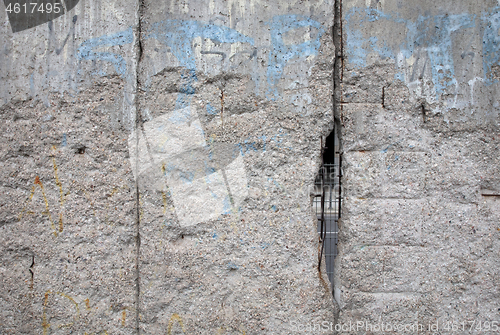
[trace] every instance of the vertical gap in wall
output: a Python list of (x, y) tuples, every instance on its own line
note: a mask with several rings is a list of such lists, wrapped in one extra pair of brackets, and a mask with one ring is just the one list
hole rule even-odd
[[(342, 158), (343, 150), (342, 145), (343, 103), (343, 85), (344, 63), (344, 54), (342, 4), (342, 0), (335, 0), (335, 13), (334, 20), (333, 35), (335, 50), (335, 58), (333, 82), (333, 92), (334, 128), (333, 132), (336, 140), (334, 151), (334, 156), (337, 161), (336, 170), (336, 176), (338, 184), (336, 186), (336, 195), (338, 202), (336, 228), (336, 243), (335, 252), (337, 252), (340, 242), (338, 242), (338, 233), (341, 228), (342, 204), (341, 200), (343, 196), (342, 183)], [(332, 275), (332, 290), (335, 298), (335, 284), (334, 275)]]
[(342, 159), (340, 121), (342, 113), (342, 92), (341, 87), (342, 83), (343, 69), (342, 16), (341, 0), (336, 0), (334, 11), (334, 24), (332, 28), (332, 33), (335, 50), (333, 81), (333, 129), (324, 142), (322, 141), (322, 162), (321, 167), (315, 182), (315, 188), (313, 201), (313, 205), (318, 221), (318, 231), (320, 239), (319, 268), (320, 268), (323, 255), (325, 256), (326, 270), (333, 292), (334, 288), (334, 261), (337, 254), (337, 241), (339, 221), (341, 214), (341, 201), (342, 197), (341, 182), (342, 175), (341, 170), (341, 165)]
[[(142, 29), (141, 22), (143, 11), (143, 7), (144, 5), (143, 0), (139, 0), (137, 11), (138, 18), (138, 22), (136, 38), (137, 44), (136, 78), (135, 97), (136, 122), (135, 123), (136, 143), (135, 162), (135, 175), (138, 176), (139, 168), (138, 164), (139, 160), (139, 136), (143, 121), (140, 109), (139, 98), (140, 83), (139, 74), (139, 66), (143, 55), (142, 40)], [(140, 202), (139, 179), (138, 177), (135, 178), (136, 206), (136, 227), (135, 234), (136, 248), (135, 271), (135, 321), (136, 334), (140, 334), (140, 294), (141, 290), (140, 283), (140, 249), (141, 245), (140, 224)]]
[(338, 220), (340, 215), (341, 201), (339, 189), (340, 175), (340, 158), (338, 150), (338, 143), (337, 134), (334, 128), (324, 142), (322, 156), (322, 164), (315, 182), (315, 190), (314, 194), (313, 205), (318, 221), (318, 231), (320, 238), (319, 268), (322, 261), (323, 255), (326, 263), (326, 272), (331, 284), (333, 284), (334, 268), (334, 261), (337, 254), (337, 242)]
[(315, 182), (315, 193), (313, 201), (314, 208), (318, 221), (318, 232), (320, 236), (320, 249), (319, 262), (321, 263), (324, 254), (326, 265), (326, 272), (331, 283), (333, 283), (334, 267), (334, 260), (337, 254), (337, 231), (340, 206), (340, 199), (338, 190), (340, 173), (339, 172), (338, 138), (334, 129), (326, 139), (324, 143), (322, 157), (322, 164)]

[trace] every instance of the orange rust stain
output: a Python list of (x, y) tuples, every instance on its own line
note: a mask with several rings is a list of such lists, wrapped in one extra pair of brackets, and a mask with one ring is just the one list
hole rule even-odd
[(126, 317), (126, 310), (123, 310), (122, 312), (122, 316), (121, 323), (123, 327), (125, 327)]

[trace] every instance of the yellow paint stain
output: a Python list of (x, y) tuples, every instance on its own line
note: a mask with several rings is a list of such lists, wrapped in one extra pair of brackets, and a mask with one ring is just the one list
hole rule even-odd
[(126, 312), (125, 308), (122, 312), (122, 316), (121, 323), (123, 327), (125, 327), (126, 319)]
[(167, 335), (171, 335), (172, 330), (174, 323), (175, 322), (179, 323), (182, 329), (183, 333), (185, 333), (185, 330), (182, 319), (178, 314), (174, 313), (171, 317), (169, 321), (167, 331)]
[[(57, 294), (68, 299), (69, 300), (75, 305), (76, 312), (75, 321), (78, 319), (80, 313), (78, 304), (76, 302), (73, 298), (66, 294), (61, 292), (56, 292), (56, 294)], [(57, 326), (60, 328), (67, 327), (68, 327), (74, 324), (74, 322), (72, 322), (70, 323)]]
[(119, 189), (118, 187), (114, 187), (108, 196), (108, 197), (112, 197), (115, 193), (117, 193)]
[(43, 334), (46, 335), (48, 334), (48, 329), (50, 328), (50, 324), (47, 323), (46, 312), (46, 307), (48, 303), (48, 297), (50, 292), (51, 294), (50, 290), (45, 293), (44, 305), (43, 303), (44, 309), (43, 307), (42, 322)]
[(88, 298), (84, 300), (86, 309), (89, 310), (91, 310), (89, 299)]
[(163, 207), (163, 213), (165, 214), (167, 210), (167, 197), (166, 192), (162, 191)]
[[(57, 187), (58, 186), (60, 194), (60, 204), (59, 225), (59, 232), (63, 232), (63, 207), (65, 200), (65, 195), (63, 191), (62, 183), (60, 181), (58, 177), (58, 168), (55, 159), (54, 155), (52, 158), (54, 173)], [(54, 145), (53, 147), (52, 147), (55, 152), (56, 148)]]
[[(61, 205), (64, 201), (64, 194), (62, 188), (62, 184), (59, 179), (58, 176), (58, 170), (54, 156), (52, 156), (52, 160), (53, 164), (54, 172), (57, 186), (59, 187), (61, 199)], [(54, 151), (55, 150), (55, 146), (53, 146)]]
[[(46, 311), (48, 303), (49, 295), (52, 294), (56, 294), (69, 300), (75, 305), (75, 308), (76, 312), (74, 318), (75, 321), (79, 318), (80, 312), (78, 304), (73, 298), (66, 294), (62, 292), (53, 292), (49, 290), (45, 293), (44, 304), (43, 302), (42, 323), (43, 333), (44, 335), (48, 334), (48, 331), (51, 325), (47, 322), (47, 318)], [(75, 322), (70, 322), (70, 323), (58, 325), (58, 328), (63, 328), (72, 326)]]
[[(35, 179), (30, 195), (25, 206), (19, 215), (19, 219), (21, 220), (24, 213), (25, 213), (27, 207), (32, 201), (37, 185), (38, 185), (41, 190), (45, 205), (45, 211), (42, 212), (43, 215), (47, 215), (55, 236), (56, 238), (58, 235), (57, 230), (52, 220), (51, 215), (49, 210), (49, 206), (48, 202), (43, 185), (39, 178), (39, 176), (36, 176)], [(29, 211), (31, 212), (26, 212), (28, 214), (34, 214), (34, 212)]]

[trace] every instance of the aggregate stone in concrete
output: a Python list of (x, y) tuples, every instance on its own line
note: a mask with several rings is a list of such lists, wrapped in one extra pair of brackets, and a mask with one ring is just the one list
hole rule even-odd
[[(498, 262), (500, 228), (497, 220), (499, 188), (498, 147), (499, 142), (498, 105), (492, 97), (498, 95), (498, 83), (493, 70), (498, 65), (496, 41), (498, 34), (498, 4), (493, 1), (482, 1), (472, 8), (466, 1), (434, 3), (426, 2), (401, 4), (394, 1), (375, 2), (351, 1), (343, 4), (343, 38), (345, 54), (339, 112), (344, 153), (343, 206), (334, 283), (335, 298), (340, 307), (338, 324), (361, 322), (364, 326), (352, 332), (363, 334), (384, 323), (394, 326), (417, 325), (413, 332), (445, 331), (454, 323), (475, 322), (475, 326), (499, 319)], [(470, 327), (460, 331), (471, 334)], [(429, 328), (437, 323), (439, 329)]]
[(133, 100), (135, 46), (133, 28), (136, 24), (136, 2), (114, 3), (81, 2), (69, 12), (53, 21), (13, 34), (3, 8), (0, 38), (2, 47), (1, 68), (1, 181), (1, 251), (0, 333), (5, 334), (130, 334), (136, 331), (137, 278), (136, 226), (137, 200), (134, 176), (129, 161), (128, 138), (135, 120)]
[(142, 122), (129, 138), (132, 166), (136, 163), (141, 205), (141, 330), (147, 334), (163, 331), (210, 334), (217, 333), (251, 334), (256, 333), (283, 334), (298, 331), (297, 325), (334, 321), (334, 307), (327, 277), (317, 271), (318, 243), (315, 218), (311, 210), (310, 193), (320, 160), (321, 137), (329, 133), (333, 124), (332, 97), (332, 80), (334, 49), (332, 41), (333, 2), (311, 1), (306, 5), (273, 3), (264, 4), (212, 2), (166, 3), (145, 1), (141, 21), (142, 55), (140, 65), (138, 106)]
[(322, 142), (333, 126), (333, 1), (255, 3), (251, 2), (127, 2), (79, 2), (72, 10), (50, 22), (13, 34), (7, 17), (3, 12), (0, 104), (2, 121), (2, 210), (0, 216), (2, 235), (2, 282), (0, 328), (2, 333), (70, 334), (198, 333), (271, 334), (297, 333), (298, 325), (333, 323), (335, 310), (324, 266), (318, 271), (318, 241), (315, 216), (311, 207), (312, 186), (319, 167)]

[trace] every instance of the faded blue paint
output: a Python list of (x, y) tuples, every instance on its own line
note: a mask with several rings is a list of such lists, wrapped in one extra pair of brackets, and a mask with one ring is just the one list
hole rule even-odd
[(211, 23), (203, 23), (198, 21), (178, 20), (166, 20), (153, 24), (145, 39), (154, 38), (169, 47), (171, 51), (177, 59), (182, 67), (186, 68), (190, 72), (181, 74), (183, 81), (181, 91), (178, 95), (175, 109), (181, 109), (190, 106), (192, 95), (196, 92), (192, 84), (197, 81), (196, 72), (196, 61), (192, 45), (195, 38), (210, 39), (217, 43), (234, 43), (238, 42), (245, 43), (254, 44), (254, 40), (240, 33), (233, 29), (223, 26), (215, 25)]
[(263, 250), (269, 247), (271, 244), (266, 242), (260, 242), (260, 245)]
[(191, 109), (189, 108), (177, 108), (177, 109), (173, 111), (171, 116), (169, 117), (169, 121), (174, 124), (179, 125), (183, 125), (188, 123), (192, 120)]
[(181, 66), (190, 70), (196, 70), (196, 63), (194, 53), (192, 49), (192, 43), (195, 38), (200, 37), (203, 39), (210, 39), (217, 43), (234, 43), (238, 42), (245, 43), (254, 44), (254, 40), (240, 33), (233, 29), (223, 26), (215, 25), (211, 23), (203, 23), (198, 21), (176, 20), (166, 20), (153, 24), (146, 38), (155, 38), (162, 43), (168, 46), (173, 54), (179, 60)]
[[(196, 92), (192, 84), (197, 81), (196, 72), (196, 59), (193, 47), (194, 38), (211, 39), (215, 44), (226, 43), (247, 43), (254, 46), (254, 39), (228, 27), (191, 20), (166, 20), (153, 24), (146, 35), (145, 39), (154, 38), (166, 45), (179, 62), (182, 67), (188, 71), (181, 74), (183, 83), (180, 89), (175, 108), (180, 109), (190, 106), (192, 95)], [(266, 93), (266, 97), (273, 100), (279, 97), (277, 85), (283, 74), (283, 70), (288, 62), (292, 60), (316, 55), (321, 44), (320, 38), (325, 31), (320, 23), (304, 16), (296, 15), (282, 15), (273, 17), (272, 21), (265, 23), (271, 26), (270, 32), (271, 36), (271, 50), (269, 54), (267, 69), (267, 77), (268, 89)], [(77, 59), (82, 60), (107, 61), (113, 64), (117, 73), (126, 78), (127, 72), (127, 62), (121, 55), (109, 52), (102, 52), (94, 51), (98, 48), (117, 46), (133, 43), (134, 37), (132, 27), (127, 30), (113, 34), (90, 39), (82, 43), (77, 51)], [(311, 29), (311, 40), (296, 44), (285, 44), (282, 36), (296, 29), (305, 27), (314, 28), (315, 31)], [(257, 88), (259, 85), (259, 76), (253, 78)], [(100, 75), (106, 75), (101, 70)]]
[(262, 150), (262, 152), (266, 152), (267, 148), (267, 143), (273, 142), (277, 144), (276, 148), (283, 148), (279, 144), (283, 142), (283, 137), (289, 134), (284, 133), (282, 129), (279, 129), (277, 134), (268, 139), (265, 135), (257, 137), (257, 139), (262, 140), (262, 147), (260, 147), (261, 143), (257, 141), (250, 141), (248, 138), (238, 143), (237, 146), (239, 149), (243, 157), (248, 151), (258, 151)]
[(405, 78), (404, 73), (398, 72), (394, 75), (394, 80), (398, 80), (404, 83), (405, 82)]
[(208, 104), (207, 102), (206, 109), (207, 114), (212, 115), (216, 115), (218, 114), (218, 110), (213, 107), (209, 102)]
[(163, 172), (165, 176), (169, 178), (171, 177), (171, 173), (175, 170), (175, 166), (173, 164), (169, 163), (167, 163), (164, 167)]
[(436, 94), (442, 94), (448, 87), (455, 86), (457, 83), (455, 76), (451, 35), (452, 33), (462, 29), (471, 28), (475, 26), (475, 17), (468, 14), (461, 14), (459, 15), (441, 15), (430, 18), (422, 18), (417, 27), (418, 35), (416, 41), (417, 44), (427, 45), (427, 51), (431, 64), (432, 76)]
[[(283, 71), (287, 63), (292, 60), (309, 56), (316, 55), (321, 44), (320, 38), (324, 31), (320, 23), (309, 18), (298, 15), (282, 15), (273, 17), (272, 21), (267, 23), (271, 26), (271, 35), (272, 49), (268, 57), (267, 80), (269, 87), (266, 96), (268, 99), (273, 100), (280, 97), (276, 87), (283, 73)], [(318, 29), (315, 35), (311, 40), (298, 44), (286, 45), (283, 40), (282, 35), (293, 30), (302, 27), (310, 27)]]
[[(210, 163), (206, 160), (204, 161), (205, 169), (205, 175), (209, 175), (215, 173), (217, 171), (215, 167), (208, 164)], [(211, 155), (211, 151), (209, 151), (209, 158), (210, 162), (212, 160)]]
[(261, 140), (262, 140), (263, 144), (263, 148), (262, 149), (264, 153), (266, 150), (266, 136), (264, 135), (261, 136), (257, 138)]
[(127, 70), (126, 62), (122, 56), (120, 55), (109, 52), (98, 52), (93, 50), (99, 48), (117, 46), (133, 43), (134, 35), (131, 27), (126, 30), (110, 35), (106, 35), (99, 37), (90, 39), (81, 43), (81, 44), (77, 51), (77, 58), (80, 60), (91, 60), (106, 61), (112, 63), (117, 73), (124, 77), (126, 76)]
[(222, 214), (231, 214), (231, 204), (230, 200), (229, 195), (228, 195), (224, 197), (223, 203), (223, 207)]
[(239, 269), (239, 265), (238, 267), (235, 263), (232, 262), (229, 262), (227, 265), (227, 269), (230, 270), (237, 270)]
[(495, 7), (492, 14), (484, 15), (482, 17), (482, 21), (485, 28), (483, 36), (483, 64), (485, 84), (491, 84), (499, 81), (493, 77), (492, 68), (494, 66), (500, 66), (500, 7)]
[(67, 136), (65, 132), (63, 135), (61, 146), (63, 147), (67, 146)]
[[(452, 33), (462, 30), (475, 27), (475, 16), (470, 14), (426, 16), (419, 16), (415, 22), (398, 17), (399, 14), (387, 13), (371, 8), (353, 8), (346, 14), (346, 26), (347, 44), (346, 49), (349, 64), (354, 67), (361, 68), (366, 66), (366, 58), (369, 53), (377, 53), (382, 59), (389, 58), (396, 60), (396, 56), (401, 53), (407, 59), (411, 57), (416, 49), (422, 49), (426, 50), (431, 66), (432, 79), (436, 94), (439, 95), (449, 88), (456, 85), (453, 57), (452, 42)], [(367, 31), (374, 21), (383, 26), (383, 20), (393, 23), (404, 24), (406, 35), (404, 39), (399, 45), (389, 46), (385, 40), (382, 44), (376, 37), (365, 38), (361, 30)], [(395, 79), (402, 80), (402, 74), (398, 73)]]
[(251, 150), (254, 151), (258, 151), (258, 148), (256, 148), (256, 145), (258, 145), (258, 143), (254, 141), (252, 142), (247, 141), (249, 140), (244, 140), (244, 142), (241, 142), (236, 145), (240, 148), (240, 153), (244, 156), (246, 152)]
[[(398, 18), (394, 19), (391, 15), (375, 9), (367, 8), (352, 8), (346, 15), (345, 23), (346, 31), (346, 43), (347, 47), (345, 49), (348, 56), (348, 63), (358, 68), (366, 67), (366, 57), (371, 52), (375, 52), (374, 48), (382, 50), (376, 46), (377, 40), (373, 38), (369, 39), (365, 38), (363, 32), (359, 28), (364, 27), (364, 22), (379, 22), (384, 20), (406, 24), (406, 21)], [(395, 58), (395, 54), (389, 47), (384, 47), (388, 50), (384, 50), (383, 55), (384, 58)]]
[(191, 184), (193, 181), (195, 176), (194, 173), (187, 171), (181, 171), (179, 175), (180, 180), (181, 180), (186, 184)]

